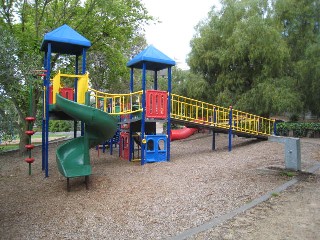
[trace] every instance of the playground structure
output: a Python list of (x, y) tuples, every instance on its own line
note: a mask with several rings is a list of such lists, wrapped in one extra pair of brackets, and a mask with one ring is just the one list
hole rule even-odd
[[(231, 152), (233, 135), (266, 139), (274, 132), (274, 120), (236, 110), (231, 107), (226, 108), (171, 93), (171, 70), (176, 62), (152, 46), (148, 47), (127, 63), (130, 70), (130, 79), (129, 94), (110, 94), (89, 88), (89, 75), (86, 71), (86, 52), (91, 45), (90, 41), (65, 24), (45, 35), (41, 48), (45, 53), (44, 100), (42, 130), (42, 168), (45, 172), (45, 176), (48, 177), (48, 128), (50, 119), (63, 119), (74, 120), (76, 129), (77, 121), (81, 121), (81, 137), (77, 137), (75, 130), (74, 139), (64, 144), (58, 148), (56, 156), (58, 168), (61, 174), (67, 178), (69, 183), (69, 178), (83, 176), (88, 177), (91, 173), (91, 168), (89, 154), (89, 148), (112, 138), (118, 130), (120, 143), (119, 156), (132, 162), (138, 160), (143, 164), (153, 162), (170, 161), (170, 149), (171, 123), (177, 123), (190, 128), (207, 128), (213, 131), (212, 149), (215, 150), (215, 133), (220, 132), (229, 134), (229, 148)], [(59, 72), (51, 79), (51, 53), (76, 55), (75, 74), (66, 74)], [(167, 90), (158, 90), (158, 71), (167, 69)], [(142, 83), (141, 90), (134, 91), (134, 69), (142, 70)], [(153, 72), (153, 89), (146, 90), (146, 77), (147, 71)], [(167, 123), (167, 134), (156, 133), (156, 122)], [(74, 88), (62, 88), (62, 82), (67, 78), (74, 80)], [(81, 74), (79, 74), (79, 57), (82, 58)]]

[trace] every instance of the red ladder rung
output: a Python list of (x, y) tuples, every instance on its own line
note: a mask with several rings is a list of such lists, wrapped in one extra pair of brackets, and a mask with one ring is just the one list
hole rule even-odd
[(33, 149), (34, 147), (34, 145), (32, 144), (29, 144), (25, 145), (25, 148), (29, 150)]
[(30, 158), (26, 158), (25, 161), (28, 163), (33, 163), (35, 160), (35, 158), (31, 157)]
[(36, 118), (34, 117), (26, 117), (25, 120), (30, 122), (35, 121)]
[(30, 136), (34, 134), (36, 132), (32, 130), (27, 130), (26, 132), (25, 130), (25, 134), (29, 135)]

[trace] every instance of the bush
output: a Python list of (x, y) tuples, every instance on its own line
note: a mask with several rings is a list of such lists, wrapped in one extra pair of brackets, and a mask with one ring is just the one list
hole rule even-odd
[(52, 132), (67, 132), (71, 131), (71, 129), (72, 125), (70, 121), (56, 120), (50, 120), (49, 127), (49, 131)]
[(294, 137), (305, 137), (314, 135), (320, 133), (320, 123), (308, 123), (290, 122), (281, 122), (276, 124), (276, 135), (283, 136), (287, 136), (289, 135), (289, 131), (292, 131)]

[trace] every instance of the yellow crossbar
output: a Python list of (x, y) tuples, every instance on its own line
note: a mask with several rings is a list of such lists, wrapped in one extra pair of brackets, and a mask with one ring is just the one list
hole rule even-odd
[(95, 99), (95, 107), (101, 109), (106, 112), (113, 115), (118, 115), (131, 114), (139, 112), (142, 112), (142, 106), (141, 102), (142, 96), (142, 91), (138, 91), (133, 93), (123, 94), (111, 94), (92, 89), (88, 89), (92, 93), (89, 95)]

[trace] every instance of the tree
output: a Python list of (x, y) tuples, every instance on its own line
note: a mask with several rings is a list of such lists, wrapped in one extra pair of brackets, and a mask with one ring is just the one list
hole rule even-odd
[(9, 142), (13, 140), (17, 131), (15, 131), (17, 124), (17, 120), (16, 122), (17, 117), (16, 110), (15, 112), (14, 107), (11, 102), (6, 99), (3, 95), (0, 95), (0, 143), (3, 141), (9, 141)]
[[(192, 39), (191, 44), (192, 49), (188, 61), (192, 71), (201, 74), (211, 87), (215, 102), (227, 106), (232, 105), (243, 110), (267, 116), (278, 113), (289, 112), (295, 113), (303, 110), (303, 101), (306, 97), (306, 92), (302, 93), (298, 81), (305, 83), (306, 79), (301, 80), (299, 75), (297, 66), (307, 66), (304, 64), (296, 65), (305, 54), (310, 42), (314, 41), (318, 33), (313, 32), (319, 28), (319, 21), (313, 20), (319, 15), (319, 11), (313, 9), (319, 9), (319, 2), (310, 0), (300, 1), (278, 0), (271, 1), (265, 0), (245, 0), (241, 1), (231, 0), (223, 0), (222, 9), (218, 12), (213, 9), (209, 14), (208, 19), (197, 26), (197, 35)], [(307, 32), (313, 36), (309, 40), (304, 41)], [(297, 3), (301, 8), (297, 8)]]
[(296, 79), (295, 83), (297, 91), (300, 91), (302, 96), (304, 112), (309, 111), (318, 116), (320, 115), (319, 89), (320, 85), (320, 77), (319, 68), (320, 56), (319, 52), (320, 46), (320, 2), (313, 0), (278, 0), (275, 4), (275, 16), (281, 25), (282, 27), (282, 35), (287, 44), (290, 49), (290, 60), (292, 64), (288, 72), (288, 76), (292, 76)]
[[(105, 90), (118, 80), (123, 81), (129, 76), (125, 65), (137, 45), (142, 44), (137, 48), (144, 47), (143, 37), (140, 33), (142, 30), (140, 26), (153, 19), (148, 14), (146, 10), (139, 0), (124, 1), (120, 0), (89, 0), (85, 1), (75, 0), (49, 0), (41, 1), (37, 0), (31, 1), (23, 0), (13, 1), (0, 1), (0, 31), (1, 57), (0, 89), (1, 95), (6, 97), (13, 105), (18, 115), (20, 138), (20, 151), (24, 152), (24, 146), (27, 140), (24, 131), (26, 127), (24, 119), (28, 114), (28, 86), (30, 82), (34, 85), (33, 116), (37, 113), (37, 106), (42, 92), (41, 81), (32, 80), (32, 70), (41, 68), (43, 64), (43, 54), (39, 50), (44, 34), (64, 24), (69, 25), (92, 42), (92, 47), (88, 56), (88, 63), (87, 70), (92, 73), (90, 77), (93, 85)], [(66, 56), (61, 60), (57, 53), (53, 58), (53, 70), (62, 66), (67, 69), (74, 69), (74, 58)], [(100, 69), (102, 65), (97, 64), (97, 59), (101, 59), (105, 67)]]
[[(2, 103), (0, 113), (3, 119), (9, 119), (13, 120), (11, 123), (14, 128), (18, 130), (20, 139), (20, 148), (24, 149), (25, 144), (27, 143), (28, 137), (24, 134), (24, 130), (26, 130), (25, 121), (24, 122), (25, 117), (29, 115), (29, 102), (28, 85), (30, 82), (30, 68), (34, 68), (34, 61), (32, 61), (32, 57), (28, 60), (28, 65), (23, 65), (23, 58), (27, 63), (26, 55), (20, 55), (20, 46), (16, 40), (9, 31), (0, 26), (0, 88)], [(35, 88), (33, 102), (32, 116), (35, 116), (36, 106), (40, 97), (40, 87)], [(31, 84), (38, 85), (40, 84), (36, 81)]]
[(320, 116), (320, 93), (319, 95), (320, 86), (320, 35), (316, 42), (312, 43), (306, 48), (303, 59), (299, 60), (296, 64), (297, 73), (299, 77), (299, 85), (296, 86), (302, 91), (304, 97), (304, 107), (305, 111), (310, 110), (314, 115)]

